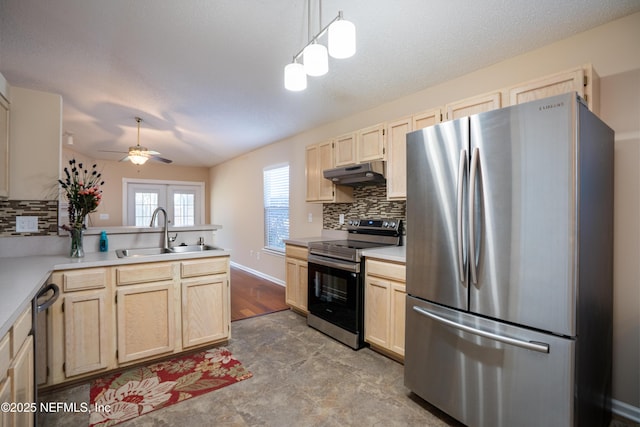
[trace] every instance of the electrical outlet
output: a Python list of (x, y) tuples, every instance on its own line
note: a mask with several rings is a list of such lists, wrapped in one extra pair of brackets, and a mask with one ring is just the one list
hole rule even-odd
[(16, 232), (38, 232), (38, 216), (16, 216)]
[(99, 214), (99, 219), (102, 220), (108, 220), (109, 218), (109, 214), (107, 213), (103, 213)]
[(313, 222), (313, 217), (312, 213), (308, 213), (308, 222), (311, 223)]
[(345, 220), (345, 218), (344, 214), (339, 214), (339, 223), (340, 225), (344, 224)]

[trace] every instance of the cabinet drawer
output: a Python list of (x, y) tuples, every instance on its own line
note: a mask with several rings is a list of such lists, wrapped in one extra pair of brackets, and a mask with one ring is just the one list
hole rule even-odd
[[(0, 341), (0, 383), (5, 380), (10, 363), (11, 359), (10, 344), (10, 338), (8, 332)], [(2, 402), (0, 399), (0, 403)]]
[(305, 247), (290, 245), (286, 245), (286, 250), (285, 252), (287, 257), (297, 258), (300, 259), (307, 260), (308, 256), (308, 249), (309, 248)]
[(167, 280), (173, 280), (173, 263), (154, 263), (152, 264), (141, 264), (117, 267), (116, 270), (116, 285), (124, 285)]
[(62, 273), (62, 280), (63, 290), (66, 292), (84, 290), (105, 288), (107, 283), (107, 269), (103, 268), (98, 268), (100, 269), (78, 270), (70, 271)]
[(226, 273), (227, 269), (227, 257), (222, 257), (218, 258), (214, 258), (183, 261), (181, 261), (181, 276), (182, 278), (199, 276), (215, 274)]
[(367, 260), (365, 270), (367, 275), (382, 277), (397, 281), (406, 282), (406, 268), (404, 264), (401, 264), (389, 262), (385, 262), (374, 260)]
[(15, 357), (18, 351), (29, 334), (31, 330), (32, 326), (32, 311), (31, 306), (28, 306), (22, 314), (18, 318), (14, 324), (12, 329), (11, 338), (11, 358)]

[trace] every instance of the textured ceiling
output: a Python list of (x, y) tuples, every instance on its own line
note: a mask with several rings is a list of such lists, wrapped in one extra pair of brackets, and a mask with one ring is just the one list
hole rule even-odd
[[(307, 42), (307, 0), (0, 0), (0, 71), (11, 85), (62, 94), (64, 105), (63, 130), (74, 133), (74, 149), (95, 158), (116, 160), (122, 156), (96, 150), (125, 150), (136, 141), (135, 115), (143, 118), (140, 143), (183, 165), (209, 166), (314, 127), (375, 106), (478, 69), (640, 10), (639, 0), (474, 0), (385, 0), (322, 1), (322, 24), (328, 23), (341, 10), (357, 27), (357, 54), (350, 59), (330, 60), (328, 75), (310, 78), (306, 92), (287, 92), (283, 86), (283, 68)], [(311, 0), (312, 34), (318, 31), (318, 1)]]

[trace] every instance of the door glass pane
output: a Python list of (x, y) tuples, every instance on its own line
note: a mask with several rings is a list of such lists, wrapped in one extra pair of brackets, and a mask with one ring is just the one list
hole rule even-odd
[(180, 193), (176, 192), (173, 196), (174, 212), (173, 214), (174, 218), (174, 226), (188, 226), (195, 225), (195, 195), (191, 193)]
[(135, 192), (135, 226), (149, 226), (153, 212), (158, 206), (158, 193)]

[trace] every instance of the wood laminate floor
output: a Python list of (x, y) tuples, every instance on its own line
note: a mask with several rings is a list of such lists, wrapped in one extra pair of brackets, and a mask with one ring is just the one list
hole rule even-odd
[(281, 286), (237, 268), (231, 267), (231, 321), (243, 319), (284, 310), (289, 309), (285, 302), (285, 288)]

